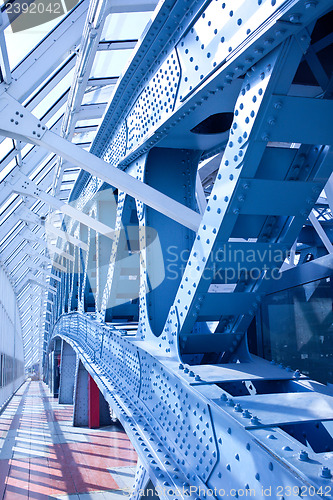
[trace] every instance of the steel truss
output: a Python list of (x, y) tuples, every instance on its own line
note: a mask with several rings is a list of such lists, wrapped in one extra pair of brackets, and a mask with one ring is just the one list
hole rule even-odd
[[(45, 336), (45, 368), (54, 366), (53, 353), (66, 352), (66, 373), (71, 373), (73, 385), (60, 381), (67, 396), (74, 386), (75, 418), (80, 421), (87, 370), (124, 426), (140, 456), (137, 484), (146, 487), (150, 479), (163, 498), (244, 496), (253, 491), (258, 498), (332, 496), (333, 391), (295, 371), (257, 358), (248, 352), (246, 333), (263, 296), (267, 280), (279, 279), (279, 273), (304, 224), (309, 217), (330, 253), (332, 244), (315, 221), (312, 210), (332, 173), (331, 80), (320, 71), (310, 36), (317, 21), (332, 9), (332, 0), (312, 0), (240, 2), (166, 0), (159, 5), (152, 22), (114, 94), (90, 153), (57, 136), (15, 99), (4, 92), (0, 95), (1, 134), (43, 147), (83, 169), (68, 205), (56, 205), (65, 215), (62, 228), (72, 237), (62, 244), (63, 253), (53, 270), (53, 290)], [(221, 153), (221, 161), (207, 203), (198, 183), (198, 162)], [(57, 201), (32, 181), (19, 174), (5, 187), (28, 198), (40, 198), (51, 206)], [(318, 80), (317, 95), (295, 83), (295, 76), (305, 57)], [(165, 275), (159, 280), (155, 265), (161, 256)], [(155, 245), (150, 241), (149, 227), (156, 232)], [(112, 240), (106, 238), (107, 228), (115, 229)], [(325, 188), (330, 198), (331, 183)]]

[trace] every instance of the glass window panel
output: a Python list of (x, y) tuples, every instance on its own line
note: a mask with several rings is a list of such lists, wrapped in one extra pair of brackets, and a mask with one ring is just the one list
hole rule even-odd
[(75, 143), (79, 143), (92, 142), (93, 139), (95, 135), (95, 132), (87, 132), (83, 133), (75, 133), (73, 137), (73, 142)]
[(95, 58), (91, 73), (91, 78), (96, 78), (105, 76), (110, 77), (115, 76), (119, 76), (122, 72), (126, 65), (132, 53), (132, 50), (122, 50), (120, 51), (102, 51), (98, 53)]
[(63, 176), (63, 181), (66, 182), (75, 182), (78, 174), (77, 173), (73, 174), (66, 174), (66, 172)]
[(0, 216), (10, 205), (18, 196), (17, 194), (13, 194), (9, 196), (5, 202), (1, 205), (0, 210)]
[(1, 142), (0, 145), (0, 161), (14, 148), (13, 141), (12, 139), (8, 138), (7, 138)]
[(135, 12), (131, 13), (121, 13), (108, 15), (102, 33), (101, 40), (109, 40), (107, 41), (115, 40), (138, 39), (141, 35), (151, 17), (151, 12)]
[(50, 117), (46, 124), (48, 128), (52, 128), (54, 125), (63, 115), (64, 114), (67, 103), (66, 103), (51, 117)]
[(16, 158), (13, 158), (7, 166), (0, 171), (0, 182), (2, 182), (10, 172), (14, 169), (17, 164)]
[[(48, 75), (46, 79), (42, 81), (39, 86), (35, 88), (32, 94), (28, 96), (28, 97), (23, 103), (24, 107), (25, 106), (29, 103), (34, 100), (34, 98), (38, 96), (39, 92), (44, 89), (44, 87), (52, 86), (52, 82), (53, 78), (57, 76), (58, 73), (63, 67), (66, 64), (70, 61), (72, 56), (69, 56), (66, 61), (61, 61), (61, 63)], [(67, 73), (63, 73), (64, 75)], [(69, 71), (71, 71), (70, 68)]]
[(30, 144), (27, 144), (22, 148), (21, 153), (23, 159), (35, 146)]
[(42, 117), (46, 113), (47, 113), (58, 100), (70, 87), (73, 79), (74, 69), (73, 69), (63, 78), (33, 110), (33, 114), (38, 117)]
[(332, 287), (331, 278), (326, 278), (269, 295), (263, 299), (262, 308), (262, 328), (264, 357), (290, 367), (294, 370), (298, 369), (303, 373), (322, 383), (333, 382), (333, 340)]
[(21, 31), (13, 32), (12, 27), (9, 25), (4, 31), (5, 38), (10, 66), (12, 70), (39, 44), (58, 23), (62, 20), (64, 16), (61, 16), (46, 23)]
[(88, 119), (86, 120), (78, 120), (76, 123), (76, 127), (94, 126), (98, 126), (99, 122), (99, 120), (93, 119)]
[(13, 228), (1, 239), (0, 244), (0, 246), (3, 246), (4, 243), (6, 243), (2, 250), (4, 250), (9, 243), (14, 239), (18, 231), (23, 227), (23, 223), (20, 221), (13, 226)]
[(52, 154), (48, 154), (44, 160), (36, 166), (36, 168), (29, 174), (29, 178), (33, 180), (38, 174), (38, 173), (42, 171), (42, 170), (47, 164), (55, 155), (51, 153)]
[(86, 91), (84, 95), (82, 103), (84, 104), (99, 103), (103, 103), (108, 102), (114, 90), (115, 85), (109, 85), (102, 87), (95, 90)]
[(19, 200), (18, 202), (10, 206), (10, 208), (7, 212), (6, 210), (6, 214), (0, 217), (0, 225), (2, 225), (13, 213), (19, 206), (23, 204), (22, 200)]

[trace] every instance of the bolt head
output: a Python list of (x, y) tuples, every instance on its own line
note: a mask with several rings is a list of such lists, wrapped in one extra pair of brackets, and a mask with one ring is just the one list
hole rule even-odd
[(308, 461), (309, 459), (308, 453), (306, 451), (302, 450), (299, 455), (299, 460), (302, 461)]
[(332, 477), (331, 471), (328, 467), (324, 466), (323, 465), (321, 472), (321, 477), (329, 479)]

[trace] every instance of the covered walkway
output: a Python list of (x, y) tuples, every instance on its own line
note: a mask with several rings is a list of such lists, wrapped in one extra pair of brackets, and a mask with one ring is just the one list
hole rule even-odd
[(128, 494), (133, 483), (137, 456), (126, 434), (120, 426), (115, 425), (101, 429), (92, 429), (72, 427), (73, 405), (58, 405), (57, 400), (50, 395), (47, 386), (41, 382), (26, 382), (18, 391), (0, 417), (0, 498), (8, 500), (25, 499), (47, 499), (52, 498), (67, 499), (119, 499)]

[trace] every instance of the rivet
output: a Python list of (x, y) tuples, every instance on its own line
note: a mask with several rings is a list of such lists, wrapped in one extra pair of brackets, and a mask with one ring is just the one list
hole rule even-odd
[(308, 453), (306, 451), (302, 450), (299, 454), (299, 460), (302, 461), (308, 461), (309, 459)]
[(299, 14), (291, 14), (289, 17), (289, 21), (292, 23), (298, 23), (300, 21), (301, 15)]
[(328, 467), (324, 466), (323, 465), (321, 472), (321, 477), (329, 479), (332, 477), (331, 471)]

